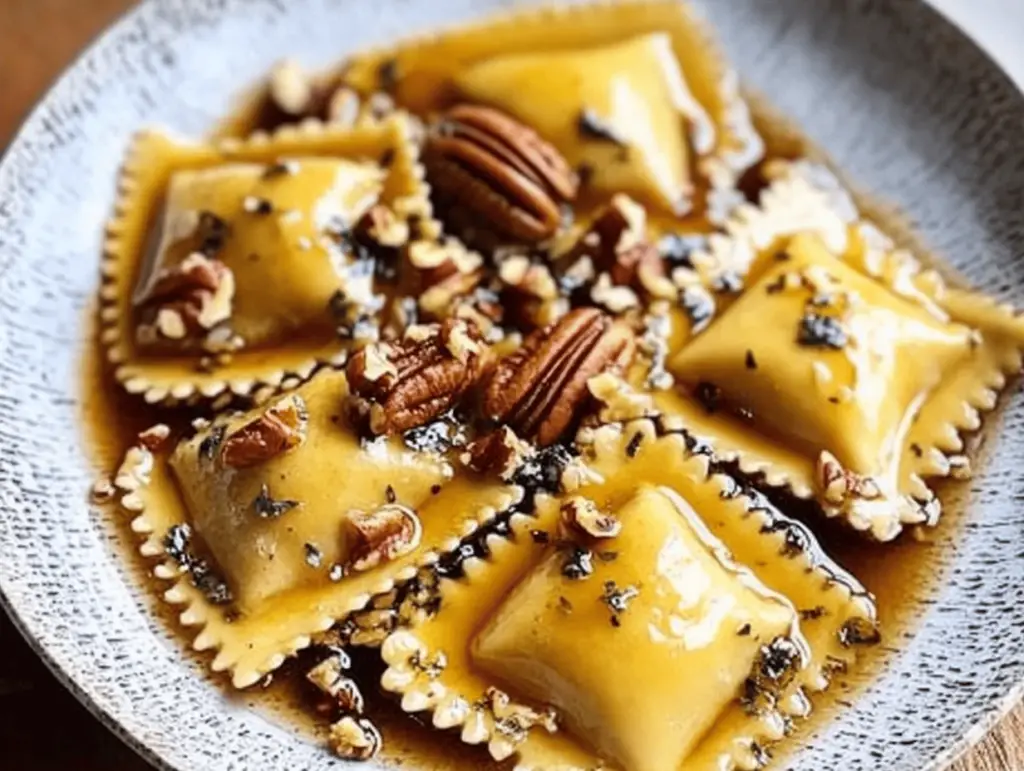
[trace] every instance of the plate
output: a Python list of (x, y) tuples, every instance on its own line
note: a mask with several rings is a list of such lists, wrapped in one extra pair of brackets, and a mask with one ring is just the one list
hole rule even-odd
[[(203, 674), (202, 663), (185, 654), (185, 638), (156, 614), (135, 560), (125, 556), (126, 528), (90, 510), (85, 494), (95, 475), (81, 430), (79, 378), (97, 282), (102, 227), (113, 200), (115, 174), (132, 131), (156, 123), (194, 136), (210, 129), (229, 104), (279, 56), (298, 52), (309, 65), (325, 65), (352, 50), (510, 6), (506, 0), (290, 0), (155, 0), (132, 12), (88, 50), (37, 107), (0, 164), (0, 598), (18, 627), (60, 678), (101, 720), (158, 767), (194, 771), (253, 768), (324, 769), (342, 766), (321, 747), (247, 709)], [(901, 207), (925, 240), (977, 288), (1024, 306), (1024, 143), (1024, 100), (1003, 73), (966, 37), (923, 3), (880, 0), (708, 0), (702, 4), (744, 81), (794, 118), (860, 186)], [(795, 771), (837, 768), (905, 770), (942, 767), (984, 731), (1024, 690), (1024, 400), (1012, 396), (989, 439), (983, 471), (973, 482), (963, 523), (940, 531), (944, 577), (921, 603), (921, 618), (840, 720), (824, 723), (786, 765)]]

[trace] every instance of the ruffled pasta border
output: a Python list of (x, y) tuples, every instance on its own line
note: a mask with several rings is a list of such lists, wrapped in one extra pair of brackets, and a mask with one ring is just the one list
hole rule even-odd
[(338, 339), (300, 351), (281, 350), (279, 355), (287, 362), (248, 366), (230, 364), (209, 375), (193, 371), (182, 377), (165, 373), (137, 357), (133, 341), (131, 296), (142, 249), (160, 197), (151, 195), (145, 201), (137, 198), (174, 170), (173, 160), (154, 164), (162, 152), (160, 144), (169, 145), (189, 158), (189, 167), (243, 160), (271, 161), (276, 157), (301, 154), (327, 155), (348, 150), (357, 154), (393, 152), (393, 157), (385, 183), (385, 197), (389, 186), (405, 188), (391, 191), (391, 202), (408, 214), (416, 213), (426, 222), (435, 222), (411, 116), (399, 112), (379, 122), (348, 128), (312, 120), (281, 126), (273, 132), (258, 131), (245, 138), (227, 137), (204, 143), (183, 144), (150, 129), (135, 136), (118, 177), (116, 208), (105, 229), (99, 296), (100, 339), (116, 378), (128, 393), (140, 395), (147, 403), (171, 406), (208, 401), (227, 393), (244, 397), (259, 389), (265, 392), (283, 390), (306, 380), (322, 366), (343, 366), (348, 351)]

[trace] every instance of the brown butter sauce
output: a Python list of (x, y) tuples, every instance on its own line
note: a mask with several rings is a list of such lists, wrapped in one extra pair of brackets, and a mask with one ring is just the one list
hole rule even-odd
[[(877, 597), (883, 644), (867, 653), (855, 672), (837, 678), (831, 691), (815, 699), (815, 713), (782, 748), (786, 753), (795, 751), (855, 699), (857, 693), (915, 632), (922, 609), (939, 588), (948, 560), (941, 547), (958, 533), (968, 501), (969, 483), (946, 482), (938, 487), (945, 511), (937, 529), (919, 540), (907, 532), (896, 544), (874, 545), (838, 525), (815, 516), (806, 519), (827, 553), (855, 576)], [(82, 355), (80, 398), (84, 443), (99, 475), (111, 475), (139, 431), (157, 422), (166, 422), (174, 429), (184, 429), (194, 412), (147, 406), (138, 398), (127, 395), (111, 376), (95, 336)], [(502, 769), (512, 766), (490, 762), (485, 749), (468, 747), (450, 732), (442, 734), (405, 713), (377, 687), (382, 668), (374, 651), (355, 653), (355, 675), (366, 696), (368, 714), (384, 733), (384, 765), (421, 771), (458, 771)], [(268, 684), (238, 694), (223, 677), (213, 676), (232, 698), (256, 710), (272, 722), (309, 741), (323, 741), (328, 718), (318, 715), (298, 667), (285, 665)], [(151, 608), (166, 624), (180, 633), (181, 651), (208, 672), (209, 656), (192, 652), (187, 641), (191, 635), (178, 629), (175, 611), (157, 598), (157, 583), (150, 575), (150, 566), (138, 554), (136, 536), (129, 530), (130, 517), (115, 506), (97, 507), (127, 553), (127, 563), (139, 573), (140, 580), (153, 586)], [(758, 97), (749, 98), (756, 125), (765, 140), (769, 156), (792, 158), (804, 154), (822, 157), (793, 126)], [(929, 261), (901, 215), (888, 207), (858, 196), (858, 204), (882, 229)], [(217, 136), (247, 134), (261, 110), (251, 99), (217, 129)], [(981, 445), (998, 428), (998, 414), (989, 415), (974, 444)], [(974, 467), (981, 468), (984, 459), (975, 456)], [(95, 327), (94, 309), (87, 320)]]

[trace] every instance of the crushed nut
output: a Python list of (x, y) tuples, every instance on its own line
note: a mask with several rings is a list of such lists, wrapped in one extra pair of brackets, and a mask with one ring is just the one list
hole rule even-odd
[(270, 72), (268, 86), (269, 94), (274, 104), (284, 113), (291, 116), (301, 116), (307, 111), (312, 101), (314, 89), (312, 80), (299, 63), (291, 59), (285, 59), (276, 63)]
[(505, 481), (510, 481), (524, 462), (534, 454), (536, 448), (518, 437), (512, 429), (507, 426), (502, 426), (470, 443), (461, 459), (464, 464), (481, 473), (493, 473)]
[(328, 657), (307, 672), (306, 679), (335, 701), (339, 709), (347, 715), (362, 714), (364, 707), (364, 700), (360, 690), (355, 681), (345, 675), (345, 671), (348, 667), (348, 657), (335, 654)]
[(378, 753), (382, 745), (382, 737), (376, 726), (366, 718), (357, 718), (346, 716), (330, 726), (328, 739), (329, 745), (336, 755), (344, 759), (362, 761), (369, 760)]
[(373, 511), (367, 512), (356, 510), (350, 512), (348, 518), (352, 541), (350, 552), (349, 567), (355, 571), (364, 571), (408, 553), (418, 546), (422, 533), (420, 522), (414, 511), (400, 504), (385, 504)]
[(138, 434), (138, 440), (141, 445), (152, 452), (159, 452), (166, 447), (171, 433), (169, 425), (163, 424), (156, 424)]
[(219, 451), (223, 464), (236, 468), (244, 468), (262, 463), (301, 444), (305, 439), (308, 421), (305, 403), (301, 397), (293, 394), (283, 398), (265, 410), (263, 414), (238, 429), (225, 439)]
[(582, 496), (574, 495), (564, 502), (561, 507), (562, 520), (565, 525), (593, 538), (603, 539), (617, 537), (621, 531), (622, 525), (620, 520), (613, 515), (601, 511), (593, 501)]
[(824, 500), (833, 505), (842, 506), (849, 499), (874, 500), (882, 497), (882, 493), (876, 481), (871, 477), (858, 474), (843, 467), (835, 456), (826, 451), (821, 451), (817, 464), (818, 481)]

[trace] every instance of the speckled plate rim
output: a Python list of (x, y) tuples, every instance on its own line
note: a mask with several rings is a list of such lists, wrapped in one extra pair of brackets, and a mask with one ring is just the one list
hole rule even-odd
[[(187, 0), (168, 0), (162, 9), (152, 0), (127, 14), (94, 42), (73, 64), (30, 115), (0, 161), (0, 193), (8, 194), (17, 188), (15, 177), (26, 161), (26, 157), (16, 158), (17, 150), (30, 143), (31, 138), (42, 139), (55, 130), (52, 121), (62, 103), (75, 103), (74, 91), (83, 85), (89, 71), (103, 66), (104, 54), (120, 44), (144, 41), (146, 24), (162, 17), (170, 21), (187, 6), (195, 6), (195, 11), (201, 15), (202, 2)], [(64, 685), (111, 730), (150, 762), (163, 769), (185, 768), (174, 763), (154, 747), (152, 737), (126, 727), (124, 713), (119, 714), (103, 690), (103, 672), (94, 668), (90, 677), (73, 674), (70, 660), (63, 659), (51, 640), (24, 617), (25, 599), (14, 599), (8, 590), (14, 580), (0, 562), (0, 600), (15, 626)], [(1024, 682), (1018, 682), (1007, 694), (990, 702), (984, 715), (946, 749), (928, 761), (927, 769), (940, 769), (952, 762), (977, 741), (1024, 696)], [(914, 12), (930, 16), (929, 24), (943, 27), (942, 36), (956, 38), (961, 53), (986, 62), (988, 79), (995, 78), (999, 88), (1012, 90), (1019, 103), (1019, 95), (993, 62), (966, 36), (953, 31), (952, 25), (933, 11), (919, 9)], [(18, 213), (18, 207), (4, 194), (0, 199), (0, 223), (6, 217), (12, 221)], [(6, 288), (3, 282), (13, 263), (3, 259), (4, 241), (0, 237), (0, 289)], [(135, 611), (147, 613), (144, 601), (139, 599), (139, 587), (134, 587)], [(11, 500), (0, 495), (0, 509), (12, 513)], [(9, 532), (0, 528), (0, 555), (4, 546)], [(10, 331), (0, 326), (0, 349)], [(452, 6), (471, 7), (467, 2), (455, 2)], [(241, 767), (217, 764), (208, 767)], [(173, 630), (167, 637), (177, 640)], [(161, 622), (154, 620), (152, 627), (160, 626)], [(286, 734), (275, 732), (277, 739)], [(1024, 111), (1024, 102), (1016, 106)], [(125, 592), (125, 599), (132, 600)]]

